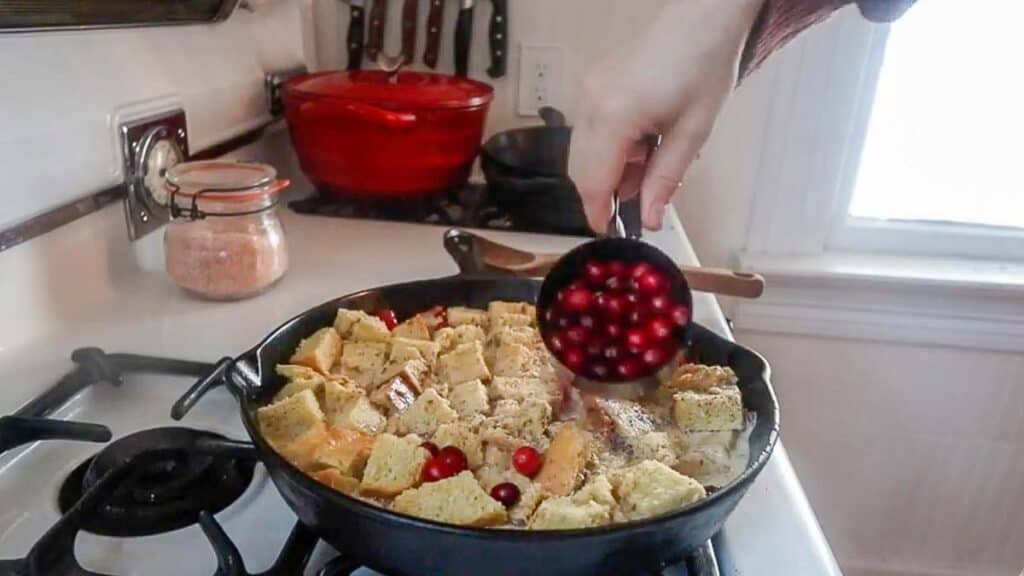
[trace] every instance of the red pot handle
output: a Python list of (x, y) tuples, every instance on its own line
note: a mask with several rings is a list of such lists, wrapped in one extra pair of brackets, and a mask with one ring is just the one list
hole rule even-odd
[(303, 103), (300, 108), (300, 114), (324, 119), (347, 120), (361, 120), (392, 128), (407, 128), (413, 126), (417, 121), (417, 116), (409, 112), (398, 112), (359, 102), (340, 102), (328, 99), (322, 99)]

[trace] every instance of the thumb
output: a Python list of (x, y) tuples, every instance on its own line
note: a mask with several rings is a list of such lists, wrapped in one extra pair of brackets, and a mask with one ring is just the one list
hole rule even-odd
[(656, 230), (661, 228), (666, 206), (680, 186), (686, 172), (710, 133), (710, 127), (690, 120), (693, 116), (689, 113), (684, 113), (677, 122), (663, 138), (661, 145), (654, 153), (648, 164), (641, 190), (642, 198), (642, 218), (645, 228)]

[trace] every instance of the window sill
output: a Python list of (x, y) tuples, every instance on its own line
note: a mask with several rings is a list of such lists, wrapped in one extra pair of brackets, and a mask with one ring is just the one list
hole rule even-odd
[(817, 256), (773, 256), (746, 253), (740, 256), (741, 269), (759, 272), (766, 277), (768, 287), (762, 299), (738, 302), (734, 315), (736, 330), (783, 333), (1018, 352), (1024, 352), (1024, 263), (926, 258), (852, 253), (829, 253)]

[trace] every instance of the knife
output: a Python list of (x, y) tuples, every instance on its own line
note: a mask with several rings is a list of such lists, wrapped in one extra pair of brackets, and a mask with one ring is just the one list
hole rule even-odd
[(432, 69), (436, 67), (438, 59), (443, 21), (443, 14), (444, 0), (429, 0), (430, 6), (428, 13), (426, 28), (426, 44), (423, 59), (424, 63)]
[(374, 0), (370, 13), (369, 33), (366, 43), (366, 55), (371, 61), (375, 61), (383, 48), (384, 35), (387, 18), (387, 8), (388, 0)]
[(365, 22), (365, 0), (347, 0), (350, 6), (350, 16), (348, 29), (346, 39), (348, 50), (348, 59), (347, 70), (359, 70), (362, 65)]
[(417, 27), (417, 23), (419, 0), (405, 0), (402, 12), (402, 53), (405, 64), (409, 64), (413, 62), (415, 58), (415, 54)]
[(474, 6), (475, 0), (461, 0), (460, 8), (456, 22), (455, 41), (455, 75), (464, 77), (468, 76), (470, 46), (472, 37), (473, 17)]
[(492, 78), (500, 78), (506, 75), (507, 67), (507, 48), (508, 44), (507, 33), (508, 6), (506, 0), (492, 0), (492, 11), (489, 28), (489, 37), (491, 64), (487, 71), (488, 75)]

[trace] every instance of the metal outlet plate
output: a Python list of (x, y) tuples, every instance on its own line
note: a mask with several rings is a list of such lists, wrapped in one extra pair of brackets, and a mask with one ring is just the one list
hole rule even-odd
[(162, 181), (164, 170), (189, 157), (186, 115), (183, 109), (175, 109), (123, 123), (119, 128), (121, 136), (123, 169), (127, 194), (124, 203), (130, 240), (136, 240), (155, 230), (170, 221), (170, 213), (158, 190), (155, 196), (153, 190), (155, 183)]

